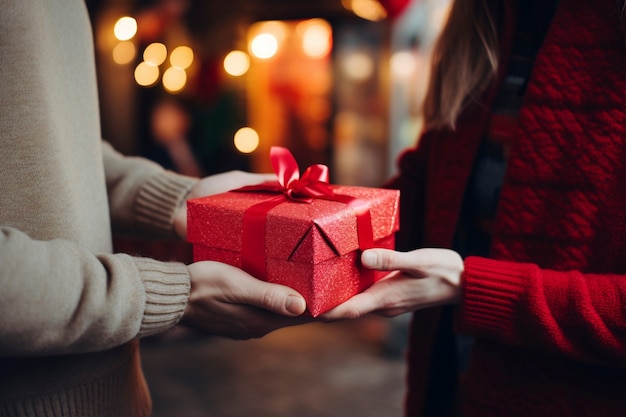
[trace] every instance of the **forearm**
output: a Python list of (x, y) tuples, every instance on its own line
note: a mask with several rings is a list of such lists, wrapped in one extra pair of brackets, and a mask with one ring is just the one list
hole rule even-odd
[(176, 210), (184, 201), (192, 187), (197, 183), (197, 179), (176, 174), (165, 170), (158, 165), (146, 159), (135, 157), (125, 157), (115, 151), (111, 146), (103, 142), (103, 154), (112, 223), (113, 227), (116, 232), (155, 237), (176, 237), (173, 225)]
[[(120, 345), (134, 338), (160, 332), (172, 327), (180, 320), (188, 299), (189, 291), (189, 276), (185, 265), (135, 258), (125, 255), (95, 255), (70, 242), (61, 240), (37, 241), (14, 229), (4, 227), (0, 236), (0, 283), (3, 289), (0, 293), (0, 356), (30, 356), (97, 351)], [(23, 254), (33, 254), (27, 258)]]
[[(541, 269), (535, 265), (496, 261), (483, 258), (471, 257), (466, 259), (463, 277), (463, 295), (458, 317), (459, 331), (500, 341), (508, 344), (533, 347), (562, 354), (581, 361), (598, 363), (610, 366), (626, 366), (626, 316), (621, 299), (626, 295), (626, 276), (616, 275), (585, 274), (575, 271), (561, 272)], [(613, 298), (608, 294), (617, 294)]]

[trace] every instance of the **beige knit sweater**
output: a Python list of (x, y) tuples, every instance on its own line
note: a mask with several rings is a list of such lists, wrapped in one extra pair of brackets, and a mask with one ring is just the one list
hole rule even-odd
[(189, 278), (186, 265), (112, 254), (111, 230), (173, 237), (172, 216), (195, 180), (170, 173), (143, 159), (125, 158), (101, 141), (92, 34), (87, 11), (82, 0), (0, 0), (0, 391), (0, 416), (132, 416), (149, 414), (150, 400), (140, 368), (136, 338), (167, 330), (179, 322), (189, 295)]

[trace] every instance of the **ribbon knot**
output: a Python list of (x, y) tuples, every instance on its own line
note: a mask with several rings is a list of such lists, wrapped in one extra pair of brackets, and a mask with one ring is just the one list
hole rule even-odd
[[(369, 204), (365, 201), (347, 195), (335, 194), (329, 183), (329, 171), (327, 165), (317, 164), (308, 167), (300, 178), (298, 164), (289, 150), (285, 148), (275, 146), (270, 148), (270, 157), (273, 168), (278, 180), (240, 188), (232, 191), (251, 192), (265, 192), (278, 195), (271, 199), (252, 206), (245, 211), (243, 222), (242, 257), (242, 268), (257, 278), (265, 279), (266, 275), (264, 238), (258, 238), (265, 235), (265, 218), (270, 210), (288, 199), (296, 202), (309, 203), (316, 199), (321, 199), (343, 203), (351, 207), (356, 214), (359, 249), (363, 250), (373, 246), (373, 234)], [(373, 283), (373, 271), (365, 269), (362, 273), (362, 284), (364, 288)]]
[(275, 146), (270, 148), (270, 157), (273, 168), (278, 180), (266, 182), (256, 185), (243, 187), (234, 191), (257, 191), (283, 194), (293, 201), (308, 203), (312, 202), (313, 199), (333, 196), (334, 194), (329, 184), (329, 170), (327, 166), (322, 164), (316, 164), (307, 168), (301, 178), (300, 176), (298, 164), (289, 150), (285, 148)]

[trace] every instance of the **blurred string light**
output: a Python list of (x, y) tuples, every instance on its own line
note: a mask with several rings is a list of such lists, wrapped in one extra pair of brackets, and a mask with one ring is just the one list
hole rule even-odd
[(391, 56), (390, 63), (391, 72), (394, 79), (399, 80), (404, 80), (409, 79), (414, 72), (417, 64), (416, 59), (414, 54), (408, 51), (400, 51), (395, 53)]
[(340, 64), (341, 69), (348, 79), (358, 82), (366, 81), (368, 79), (373, 75), (375, 66), (371, 56), (364, 52), (353, 52), (346, 55), (341, 59)]
[(256, 57), (260, 59), (267, 59), (271, 58), (277, 54), (278, 48), (278, 41), (275, 35), (268, 33), (262, 33), (253, 38), (250, 44), (250, 50), (252, 54)]
[[(173, 49), (169, 55), (169, 61), (170, 67), (162, 71), (160, 67), (165, 63), (168, 57), (168, 47), (162, 43), (156, 42), (148, 45), (142, 52), (142, 61), (135, 67), (134, 77), (137, 84), (144, 87), (150, 87), (157, 84), (161, 75), (164, 89), (173, 94), (182, 91), (187, 83), (188, 76), (187, 71), (192, 65), (194, 58), (193, 50), (188, 46), (182, 45)], [(124, 65), (133, 61), (137, 53), (135, 45), (131, 40), (137, 33), (138, 28), (137, 21), (128, 15), (118, 19), (113, 28), (114, 37), (119, 41), (113, 48), (112, 55), (114, 62), (120, 65)]]
[(124, 65), (132, 62), (136, 54), (136, 49), (134, 43), (130, 40), (135, 37), (138, 28), (136, 20), (133, 17), (125, 16), (118, 19), (114, 25), (113, 30), (114, 37), (119, 41), (113, 48), (112, 54), (112, 58), (115, 63), (119, 65)]
[(164, 87), (168, 92), (173, 93), (179, 92), (183, 89), (186, 84), (187, 80), (187, 75), (184, 69), (172, 66), (170, 67), (164, 72), (162, 81)]
[(280, 45), (287, 38), (288, 32), (288, 27), (284, 22), (276, 21), (268, 21), (264, 22), (259, 22), (251, 26), (248, 32), (252, 36), (248, 46), (251, 54), (257, 58), (266, 60), (272, 58), (278, 53)]
[(295, 30), (302, 36), (302, 48), (305, 54), (312, 58), (319, 58), (327, 56), (330, 52), (332, 47), (332, 30), (330, 24), (326, 21), (322, 19), (312, 19), (300, 22)]
[(186, 70), (190, 67), (193, 62), (194, 57), (193, 50), (187, 46), (179, 46), (174, 49), (170, 55), (169, 61), (171, 66), (165, 72), (162, 80), (164, 88), (171, 93), (177, 93), (184, 89), (187, 82), (187, 74)]
[(276, 39), (278, 43), (282, 43), (287, 37), (288, 33), (288, 26), (285, 22), (279, 21), (263, 21), (265, 22), (260, 22), (255, 25), (253, 30), (257, 31), (257, 33), (267, 33), (273, 35)]
[(146, 62), (147, 61), (143, 61), (136, 66), (134, 73), (134, 77), (136, 81), (140, 86), (147, 87), (152, 86), (156, 84), (159, 78), (160, 72), (158, 66), (152, 65)]
[(159, 66), (164, 62), (167, 57), (167, 49), (165, 45), (161, 43), (151, 43), (143, 50), (143, 61), (137, 65), (134, 74), (136, 82), (141, 86), (146, 87), (155, 85), (158, 81), (160, 74)]
[[(253, 23), (247, 30), (247, 45), (248, 53), (238, 50), (233, 50), (226, 55), (223, 62), (225, 72), (233, 76), (241, 76), (254, 69), (259, 71), (251, 74), (253, 78), (259, 74), (264, 74), (273, 64), (271, 60), (277, 57), (281, 59), (280, 67), (285, 69), (284, 76), (291, 79), (285, 82), (290, 83), (300, 77), (306, 78), (306, 93), (310, 95), (302, 109), (315, 124), (307, 127), (306, 139), (309, 146), (316, 150), (323, 150), (328, 142), (328, 135), (324, 123), (329, 118), (332, 111), (331, 103), (326, 99), (314, 97), (326, 93), (332, 84), (331, 76), (320, 72), (319, 68), (324, 68), (327, 58), (331, 54), (333, 45), (332, 26), (327, 20), (317, 18), (292, 22), (270, 21)], [(260, 134), (249, 126), (239, 130), (234, 137), (234, 145), (240, 153), (251, 153), (258, 149), (260, 142)], [(303, 76), (292, 75), (286, 71), (303, 71)], [(267, 134), (268, 127), (261, 126), (263, 135)]]
[[(169, 54), (169, 62), (171, 66), (163, 72), (162, 81), (164, 89), (168, 92), (173, 94), (182, 91), (187, 83), (187, 70), (193, 62), (194, 57), (193, 50), (187, 46), (178, 46)], [(161, 74), (160, 66), (164, 64), (167, 60), (168, 52), (166, 45), (159, 43), (152, 43), (145, 48), (143, 54), (143, 61), (137, 65), (134, 74), (136, 82), (141, 86), (146, 87), (154, 86), (158, 81)]]
[(177, 46), (172, 52), (170, 56), (170, 63), (172, 67), (182, 69), (186, 69), (190, 67), (193, 62), (194, 56), (193, 51), (190, 47), (186, 46)]
[(342, 0), (342, 5), (347, 9), (352, 11), (357, 16), (370, 21), (381, 21), (387, 17), (387, 13), (384, 7), (376, 0)]
[[(255, 57), (259, 59), (269, 59), (274, 57), (279, 52), (281, 43), (289, 36), (289, 31), (288, 27), (284, 22), (274, 21), (256, 23), (252, 26), (249, 31), (252, 35), (249, 44), (250, 53)], [(332, 30), (330, 24), (322, 19), (317, 18), (305, 20), (299, 23), (296, 28), (296, 32), (300, 36), (302, 51), (308, 56), (312, 58), (322, 58), (328, 55), (332, 48)], [(229, 57), (229, 64), (233, 66), (246, 65), (243, 56), (239, 54)], [(234, 69), (227, 69), (227, 72), (232, 71), (241, 74), (240, 72)]]
[(112, 56), (115, 63), (119, 65), (124, 65), (132, 62), (135, 57), (136, 53), (136, 49), (134, 44), (130, 41), (123, 41), (118, 43), (117, 43), (113, 49)]
[(250, 67), (250, 58), (248, 54), (239, 50), (235, 50), (228, 53), (224, 59), (223, 63), (224, 69), (229, 75), (237, 77), (246, 74)]
[(143, 56), (143, 60), (148, 64), (154, 66), (158, 66), (162, 64), (166, 60), (167, 56), (167, 49), (165, 45), (161, 43), (151, 43), (144, 49)]
[(249, 127), (243, 127), (236, 132), (234, 136), (234, 144), (237, 150), (242, 153), (250, 153), (257, 149), (259, 142), (259, 136), (257, 132), (253, 129)]
[(117, 39), (121, 41), (126, 41), (132, 39), (136, 35), (137, 31), (137, 21), (133, 18), (128, 16), (124, 16), (117, 20), (114, 26), (114, 34)]

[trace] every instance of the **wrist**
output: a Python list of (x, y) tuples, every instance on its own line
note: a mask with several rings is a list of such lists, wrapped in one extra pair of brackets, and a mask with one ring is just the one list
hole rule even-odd
[(173, 223), (173, 227), (176, 234), (178, 236), (183, 240), (187, 240), (187, 211), (186, 200), (183, 200), (181, 204), (177, 209), (174, 215)]

